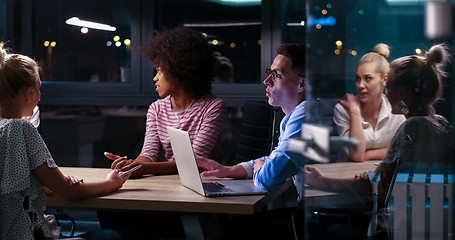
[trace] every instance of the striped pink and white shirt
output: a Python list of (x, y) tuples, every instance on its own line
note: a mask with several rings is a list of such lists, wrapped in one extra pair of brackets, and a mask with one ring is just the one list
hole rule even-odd
[(198, 156), (202, 156), (217, 160), (221, 159), (221, 134), (224, 123), (226, 119), (226, 107), (224, 101), (220, 98), (213, 96), (205, 96), (192, 104), (187, 110), (179, 112), (175, 111), (171, 108), (171, 103), (169, 95), (168, 97), (156, 101), (151, 104), (148, 110), (144, 143), (140, 156), (144, 156), (154, 161), (158, 161), (158, 156), (161, 150), (166, 161), (174, 160), (174, 158), (167, 131), (167, 126), (171, 126), (188, 132), (193, 146), (194, 154)]

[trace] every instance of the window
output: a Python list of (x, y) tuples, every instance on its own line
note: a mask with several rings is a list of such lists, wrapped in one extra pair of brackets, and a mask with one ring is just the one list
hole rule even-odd
[[(78, 1), (57, 1), (47, 0), (34, 5), (32, 12), (33, 19), (32, 26), (34, 38), (33, 45), (34, 52), (33, 56), (37, 59), (42, 69), (41, 77), (44, 82), (79, 82), (104, 83), (108, 82), (119, 83), (131, 82), (130, 76), (132, 43), (131, 38), (131, 4), (127, 1), (120, 0), (110, 1), (98, 1), (96, 5), (91, 1), (86, 0)], [(96, 29), (96, 24), (105, 24), (102, 29)]]
[(170, 0), (162, 0), (157, 3), (159, 10), (157, 15), (158, 19), (158, 28), (182, 25), (186, 27), (192, 28), (205, 34), (207, 39), (213, 50), (218, 55), (220, 60), (232, 63), (234, 76), (230, 77), (223, 77), (221, 73), (215, 82), (244, 83), (258, 83), (260, 80), (260, 50), (262, 42), (261, 39), (261, 1), (240, 5), (234, 2), (227, 5), (225, 1), (206, 0), (186, 1)]
[[(160, 0), (154, 1), (138, 0), (130, 1), (122, 0), (106, 1), (64, 1), (46, 0), (38, 2), (34, 1), (20, 1), (2, 0), (2, 17), (7, 19), (8, 24), (4, 24), (3, 28), (8, 27), (1, 36), (2, 41), (15, 51), (34, 57), (42, 68), (41, 76), (43, 83), (42, 104), (89, 105), (147, 105), (157, 97), (151, 82), (154, 72), (150, 63), (139, 54), (138, 47), (148, 41), (153, 35), (153, 31), (178, 26), (183, 26), (193, 28), (204, 33), (220, 61), (221, 66), (213, 88), (214, 94), (226, 98), (229, 105), (240, 105), (247, 98), (265, 100), (262, 83), (263, 71), (271, 62), (272, 56), (265, 56), (267, 63), (263, 61), (264, 49), (271, 49), (272, 45), (267, 41), (264, 45), (263, 36), (271, 33), (262, 23), (265, 16), (269, 18), (272, 13), (263, 14), (264, 8), (271, 10), (271, 1), (250, 1), (241, 4), (217, 0)], [(79, 20), (103, 24), (116, 28), (114, 30), (101, 30), (74, 23)]]

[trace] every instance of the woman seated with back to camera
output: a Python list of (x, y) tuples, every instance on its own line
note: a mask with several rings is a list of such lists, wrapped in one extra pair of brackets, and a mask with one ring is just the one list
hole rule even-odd
[(405, 119), (402, 115), (393, 115), (391, 112), (391, 105), (383, 93), (388, 78), (389, 66), (387, 59), (390, 53), (389, 46), (381, 43), (375, 46), (374, 51), (366, 54), (359, 60), (357, 67), (355, 84), (357, 91), (357, 97), (352, 94), (347, 93), (341, 101), (335, 106), (333, 118), (340, 136), (344, 136), (356, 139), (358, 142), (357, 150), (349, 150), (348, 155), (352, 161), (379, 160), (384, 157), (389, 143), (398, 128)]
[[(120, 177), (117, 169), (109, 173), (104, 181), (94, 182), (85, 182), (72, 176), (66, 176), (61, 172), (37, 129), (39, 122), (39, 112), (37, 106), (41, 96), (40, 89), (42, 85), (39, 74), (39, 65), (32, 59), (24, 55), (11, 53), (0, 47), (0, 171), (0, 239), (55, 239), (62, 238), (61, 229), (55, 216), (46, 213), (46, 194), (51, 194), (61, 199), (70, 201), (79, 200), (110, 193), (119, 189), (130, 175)], [(81, 239), (121, 239), (117, 232), (109, 230), (102, 230), (80, 234)]]
[[(378, 212), (387, 216), (387, 210), (385, 204), (386, 195), (390, 185), (395, 168), (409, 163), (413, 164), (421, 162), (447, 164), (451, 159), (450, 155), (451, 141), (451, 124), (443, 117), (436, 114), (433, 105), (442, 95), (442, 78), (445, 74), (442, 68), (449, 59), (449, 54), (445, 45), (434, 45), (424, 56), (407, 56), (396, 59), (390, 64), (391, 68), (386, 86), (387, 90), (386, 95), (392, 107), (392, 114), (403, 114), (407, 119), (399, 128), (388, 147), (387, 153), (375, 171), (380, 174), (380, 180), (378, 186)], [(337, 191), (355, 191), (359, 194), (364, 196), (371, 193), (371, 187), (367, 172), (350, 179), (337, 179), (325, 176), (316, 168), (307, 165), (307, 173), (305, 180), (307, 185)], [(318, 231), (320, 239), (330, 239), (333, 232), (339, 240), (347, 231), (342, 231), (334, 225), (331, 229), (324, 229), (324, 231)], [(374, 236), (378, 239), (388, 239), (388, 229), (385, 221), (379, 221)], [(366, 239), (367, 222), (366, 228), (362, 239)]]

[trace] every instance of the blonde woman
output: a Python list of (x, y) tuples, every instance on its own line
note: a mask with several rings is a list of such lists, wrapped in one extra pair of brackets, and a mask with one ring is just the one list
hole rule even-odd
[[(26, 118), (32, 116), (40, 99), (40, 89), (41, 83), (38, 72), (38, 65), (34, 60), (26, 56), (18, 54), (10, 54), (0, 47), (0, 174), (0, 239), (55, 239), (61, 237), (60, 229), (54, 216), (45, 214), (46, 204), (45, 189), (49, 190), (58, 197), (67, 200), (78, 200), (119, 190), (130, 175), (120, 177), (117, 169), (109, 173), (104, 181), (88, 183), (70, 176), (64, 176), (57, 166), (43, 140), (34, 125)], [(106, 230), (80, 235), (85, 239), (119, 239), (118, 233)]]
[(387, 150), (387, 147), (398, 128), (405, 119), (402, 115), (391, 115), (391, 105), (383, 93), (387, 80), (389, 69), (389, 64), (387, 59), (390, 53), (389, 46), (381, 43), (375, 46), (374, 51), (366, 54), (360, 59), (357, 67), (355, 84), (358, 96), (347, 93), (341, 101), (335, 106), (334, 113), (334, 119), (339, 135), (353, 138), (358, 140), (357, 151), (349, 150), (349, 158), (354, 161), (379, 160), (383, 158)]
[[(391, 226), (388, 217), (388, 210), (385, 201), (395, 170), (403, 166), (407, 168), (414, 166), (414, 173), (429, 173), (432, 169), (421, 166), (429, 166), (433, 164), (441, 164), (447, 169), (447, 164), (454, 160), (451, 155), (451, 125), (443, 116), (437, 115), (433, 105), (442, 95), (443, 85), (442, 78), (448, 75), (443, 69), (450, 60), (450, 49), (442, 43), (434, 46), (423, 56), (412, 55), (399, 58), (391, 62), (390, 67), (389, 80), (387, 84), (387, 98), (391, 104), (391, 113), (397, 115), (403, 115), (406, 119), (393, 136), (385, 156), (379, 165), (374, 171), (380, 174), (380, 180), (378, 184), (377, 207), (378, 217), (376, 227), (373, 231), (371, 239), (392, 239), (390, 235)], [(350, 193), (350, 196), (371, 196), (371, 184), (367, 173), (362, 173), (350, 179), (335, 178), (324, 174), (315, 167), (306, 166), (307, 174), (304, 182), (310, 186), (338, 192)], [(369, 221), (355, 223), (355, 221), (346, 224), (336, 223), (332, 226), (319, 226), (315, 232), (320, 233), (320, 239), (353, 239), (349, 229), (353, 230), (357, 229), (357, 233), (362, 233), (363, 239), (367, 239), (367, 233)], [(351, 228), (353, 226), (364, 230), (360, 232), (358, 228)], [(340, 229), (343, 231), (330, 231)]]

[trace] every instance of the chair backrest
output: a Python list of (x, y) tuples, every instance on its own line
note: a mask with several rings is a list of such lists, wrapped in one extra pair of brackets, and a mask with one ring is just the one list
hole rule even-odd
[(242, 110), (242, 117), (241, 128), (234, 161), (234, 162), (230, 164), (235, 164), (268, 155), (273, 148), (273, 146), (277, 141), (279, 133), (279, 123), (284, 115), (280, 109), (275, 109), (266, 102), (264, 101), (257, 101), (249, 100), (244, 103)]
[[(318, 98), (314, 100), (307, 100), (307, 112), (305, 121), (307, 122), (329, 127), (330, 132), (330, 136), (338, 136), (335, 122), (333, 120), (333, 114), (335, 105), (339, 102), (339, 98)], [(336, 149), (338, 148), (331, 148), (329, 154), (329, 158), (330, 162), (343, 162), (348, 161), (348, 157), (344, 148)]]

